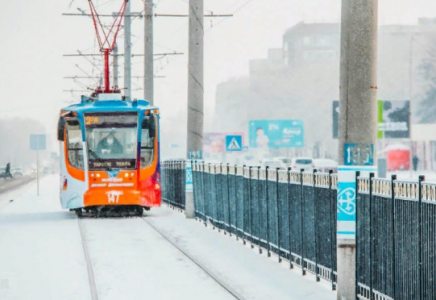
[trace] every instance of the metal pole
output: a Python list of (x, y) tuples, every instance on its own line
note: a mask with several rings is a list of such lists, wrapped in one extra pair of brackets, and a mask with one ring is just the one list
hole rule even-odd
[(153, 49), (153, 0), (144, 0), (144, 16), (145, 14), (144, 23), (144, 99), (150, 101), (150, 105), (154, 105), (154, 80)]
[(39, 196), (39, 168), (40, 170), (39, 163), (39, 150), (35, 151), (37, 152), (37, 196)]
[[(378, 0), (342, 0), (341, 49), (340, 82), (340, 104), (339, 165), (345, 164), (344, 157), (344, 149), (346, 144), (355, 144), (361, 149), (375, 144), (377, 128), (376, 101), (377, 95), (377, 60)], [(337, 255), (338, 279), (338, 288), (337, 299), (356, 299), (355, 282), (355, 270), (356, 264), (355, 239), (338, 239)], [(360, 158), (358, 165), (362, 165)], [(375, 152), (372, 157), (376, 157)]]
[(131, 5), (129, 0), (127, 4), (126, 4), (124, 20), (124, 90), (124, 94), (127, 100), (131, 100), (132, 95), (131, 94), (131, 24), (130, 9), (131, 11), (130, 5)]
[(410, 44), (410, 52), (409, 79), (409, 101), (410, 105), (409, 110), (409, 125), (410, 145), (409, 166), (410, 178), (413, 178), (413, 150), (412, 129), (412, 109), (413, 87), (413, 39), (414, 37), (412, 32), (412, 34)]
[(114, 87), (118, 87), (118, 76), (119, 78), (118, 69), (119, 65), (118, 64), (118, 48), (117, 44), (115, 44), (113, 52), (114, 53), (113, 58), (113, 85)]
[[(188, 76), (188, 108), (187, 141), (187, 155), (188, 159), (194, 152), (198, 159), (202, 159), (203, 141), (203, 98), (204, 94), (203, 83), (203, 45), (204, 33), (203, 20), (204, 16), (203, 9), (203, 0), (189, 0), (189, 53)], [(192, 194), (187, 191), (186, 196), (187, 206), (185, 212), (187, 218), (194, 218), (194, 209), (195, 211)]]

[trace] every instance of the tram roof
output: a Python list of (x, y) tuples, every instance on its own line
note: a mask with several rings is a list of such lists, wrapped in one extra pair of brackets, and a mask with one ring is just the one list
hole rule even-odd
[(82, 96), (82, 102), (75, 104), (62, 108), (63, 111), (73, 111), (78, 113), (95, 112), (112, 112), (121, 111), (125, 112), (132, 111), (140, 111), (153, 109), (154, 110), (158, 110), (158, 107), (154, 106), (150, 106), (149, 101), (144, 100), (128, 101), (115, 100), (95, 101), (85, 101), (90, 98), (85, 99)]

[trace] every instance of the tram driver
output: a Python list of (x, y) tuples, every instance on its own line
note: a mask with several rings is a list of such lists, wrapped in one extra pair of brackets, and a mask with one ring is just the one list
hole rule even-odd
[(121, 154), (125, 151), (123, 151), (123, 147), (122, 145), (115, 136), (113, 132), (110, 132), (107, 136), (100, 141), (97, 146), (97, 150), (99, 153), (116, 154)]

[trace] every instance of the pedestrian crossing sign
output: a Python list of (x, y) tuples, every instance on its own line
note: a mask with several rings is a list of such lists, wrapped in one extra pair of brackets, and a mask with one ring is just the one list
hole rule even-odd
[(231, 152), (235, 152), (242, 151), (243, 146), (242, 143), (242, 136), (240, 135), (227, 135), (226, 138), (226, 151)]

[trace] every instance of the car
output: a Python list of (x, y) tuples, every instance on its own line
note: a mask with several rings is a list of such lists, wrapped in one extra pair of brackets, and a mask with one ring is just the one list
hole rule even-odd
[(282, 168), (286, 168), (286, 167), (280, 160), (272, 159), (264, 159), (261, 161), (261, 165), (265, 167), (269, 167), (271, 169)]
[(331, 159), (314, 159), (314, 161), (315, 169), (320, 172), (327, 172), (332, 171), (337, 174), (337, 170), (338, 164), (335, 160)]
[(285, 167), (292, 167), (292, 159), (287, 157), (279, 157), (275, 158), (275, 159), (280, 161)]
[(11, 172), (13, 176), (13, 177), (17, 177), (17, 178), (25, 176), (24, 175), (24, 173), (22, 168), (14, 168)]
[(293, 158), (292, 161), (292, 170), (297, 171), (304, 170), (302, 171), (308, 172), (312, 172), (315, 168), (314, 163), (312, 158), (309, 158), (301, 157), (299, 158)]

